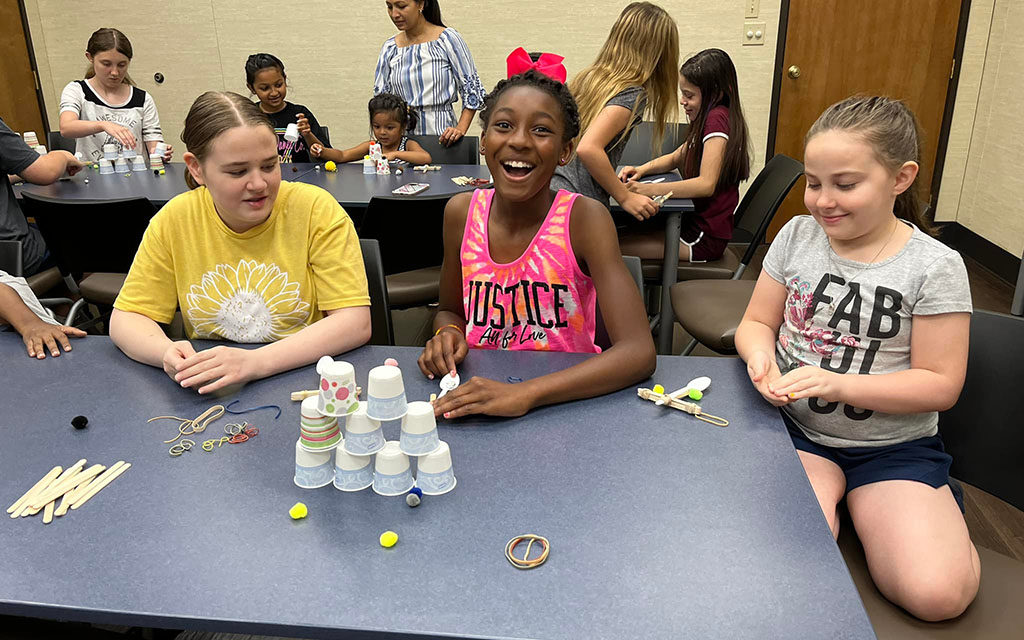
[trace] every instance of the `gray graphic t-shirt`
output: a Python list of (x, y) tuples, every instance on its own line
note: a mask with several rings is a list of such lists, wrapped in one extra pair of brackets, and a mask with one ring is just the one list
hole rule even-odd
[[(797, 216), (784, 226), (771, 245), (763, 262), (766, 273), (787, 288), (784, 316), (776, 346), (777, 362), (782, 374), (807, 364), (839, 373), (882, 374), (910, 369), (911, 317), (973, 311), (966, 269), (960, 255), (915, 227), (912, 236), (900, 253), (872, 265), (843, 259), (832, 252), (825, 233), (811, 215)], [(785, 409), (810, 440), (831, 447), (885, 446), (937, 434), (937, 412), (910, 414), (888, 414), (812, 398), (791, 403)]]

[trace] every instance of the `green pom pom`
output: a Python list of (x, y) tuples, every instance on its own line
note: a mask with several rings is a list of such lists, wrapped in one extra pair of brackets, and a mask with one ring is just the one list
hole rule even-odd
[(690, 389), (688, 394), (690, 399), (697, 401), (701, 400), (703, 396), (702, 392), (697, 389)]

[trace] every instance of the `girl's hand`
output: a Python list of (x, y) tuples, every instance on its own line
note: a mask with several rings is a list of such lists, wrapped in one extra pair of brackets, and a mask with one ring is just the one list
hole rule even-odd
[(619, 172), (618, 177), (623, 183), (627, 183), (638, 180), (646, 174), (642, 169), (642, 167), (626, 166)]
[(424, 375), (432, 380), (436, 376), (443, 376), (449, 373), (455, 373), (457, 365), (464, 360), (468, 352), (468, 345), (464, 334), (450, 327), (443, 329), (426, 343), (424, 350), (418, 359), (419, 366)]
[(435, 415), (451, 419), (474, 414), (482, 414), (495, 416), (514, 417), (523, 415), (531, 409), (534, 401), (526, 385), (504, 383), (481, 377), (474, 377), (434, 402)]
[(125, 148), (134, 149), (136, 145), (136, 140), (134, 134), (127, 128), (113, 122), (107, 121), (103, 121), (102, 125), (102, 130), (112, 137)]
[(166, 162), (171, 162), (172, 157), (173, 153), (172, 145), (168, 144), (167, 143), (165, 152), (163, 156), (163, 162), (168, 163)]
[(73, 350), (67, 336), (78, 338), (86, 336), (85, 332), (77, 328), (50, 324), (40, 320), (24, 331), (22, 335), (29, 356), (39, 359), (45, 359), (47, 349), (53, 357), (57, 357), (61, 354), (57, 344), (59, 342), (65, 351)]
[(780, 379), (781, 374), (774, 356), (764, 351), (756, 351), (747, 362), (748, 375), (757, 390), (768, 402), (777, 407), (787, 405), (791, 399), (784, 395), (778, 396), (772, 390), (772, 384)]
[(297, 125), (298, 131), (300, 135), (305, 136), (310, 134), (311, 130), (307, 117), (302, 113), (297, 113)]
[[(649, 196), (633, 193), (631, 188), (631, 192), (620, 204), (625, 211), (637, 219), (641, 221), (648, 219), (656, 215), (659, 209), (659, 205), (653, 201)], [(630, 188), (637, 183), (636, 182), (627, 184), (627, 188)]]
[(466, 133), (457, 127), (449, 127), (439, 136), (439, 143), (445, 146), (450, 146), (460, 140)]
[(181, 369), (183, 364), (189, 357), (194, 356), (196, 352), (190, 342), (186, 340), (172, 342), (165, 351), (163, 355), (163, 368), (166, 374), (173, 379)]
[(257, 358), (256, 351), (224, 346), (217, 346), (197, 353), (185, 359), (180, 365), (174, 379), (186, 388), (197, 387), (201, 395), (234, 384), (247, 382), (258, 377), (256, 369)]
[(821, 368), (813, 366), (803, 366), (788, 373), (769, 385), (769, 389), (777, 396), (786, 398), (790, 401), (814, 397), (819, 398), (827, 402), (839, 402), (843, 401), (847, 377), (843, 374), (827, 371)]
[(324, 148), (322, 144), (315, 143), (310, 146), (309, 151), (311, 156), (315, 158), (319, 158)]

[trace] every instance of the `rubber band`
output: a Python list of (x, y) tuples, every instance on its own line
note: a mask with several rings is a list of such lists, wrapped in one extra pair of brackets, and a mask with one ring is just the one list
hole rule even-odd
[(197, 434), (203, 432), (211, 422), (217, 419), (223, 415), (226, 408), (222, 405), (213, 405), (202, 414), (194, 419), (188, 419), (175, 416), (159, 416), (148, 419), (147, 423), (157, 420), (166, 419), (178, 420), (180, 423), (178, 428), (179, 433), (176, 437), (163, 443), (168, 444), (173, 443), (184, 436)]
[(243, 432), (249, 426), (249, 422), (244, 422), (240, 423), (230, 423), (226, 424), (224, 428), (224, 432), (229, 436), (235, 436)]
[[(524, 534), (510, 540), (507, 544), (505, 550), (506, 559), (514, 566), (519, 569), (530, 569), (535, 568), (541, 565), (547, 560), (550, 550), (550, 543), (545, 537), (533, 534)], [(515, 547), (524, 541), (529, 541), (523, 558), (517, 558), (514, 554)], [(539, 542), (543, 549), (541, 555), (534, 559), (530, 559), (529, 555), (534, 542)]]
[(230, 408), (241, 400), (235, 400), (228, 404), (225, 409), (229, 414), (241, 414), (266, 409), (275, 409), (277, 412), (275, 419), (276, 420), (281, 417), (282, 411), (278, 405), (263, 405), (247, 409), (233, 410)]
[(188, 439), (182, 439), (179, 443), (171, 446), (169, 450), (170, 456), (177, 457), (181, 455), (185, 452), (191, 450), (196, 443), (192, 440)]

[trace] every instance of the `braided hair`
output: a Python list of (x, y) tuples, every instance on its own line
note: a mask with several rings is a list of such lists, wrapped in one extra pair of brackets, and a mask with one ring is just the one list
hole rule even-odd
[(522, 86), (533, 87), (549, 94), (558, 102), (561, 108), (565, 127), (563, 134), (563, 141), (567, 142), (573, 139), (580, 133), (580, 117), (576, 102), (566, 85), (535, 70), (531, 69), (524, 72), (498, 82), (490, 93), (485, 97), (484, 106), (480, 113), (480, 118), (483, 129), (487, 127), (491, 111), (503, 93), (509, 89)]

